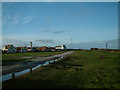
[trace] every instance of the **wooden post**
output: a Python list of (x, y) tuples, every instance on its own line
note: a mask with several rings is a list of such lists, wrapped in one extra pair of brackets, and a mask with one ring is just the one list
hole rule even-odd
[(42, 66), (43, 68), (43, 64), (42, 62)]
[(32, 75), (32, 68), (30, 68), (30, 72)]
[(15, 74), (13, 72), (12, 77), (12, 79), (15, 79)]
[(55, 59), (54, 57), (54, 61), (55, 63)]
[(50, 61), (49, 59), (49, 63), (50, 65)]

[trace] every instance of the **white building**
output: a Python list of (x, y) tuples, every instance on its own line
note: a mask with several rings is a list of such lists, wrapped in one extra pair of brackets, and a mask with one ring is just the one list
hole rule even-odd
[(66, 49), (66, 46), (65, 45), (60, 45), (62, 46), (57, 46), (54, 48), (58, 50), (62, 50)]
[(6, 45), (5, 48), (4, 46), (2, 50), (7, 52), (8, 53), (16, 53), (16, 48), (12, 45)]

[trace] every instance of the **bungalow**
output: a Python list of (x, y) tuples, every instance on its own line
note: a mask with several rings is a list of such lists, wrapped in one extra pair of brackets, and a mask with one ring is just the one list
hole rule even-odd
[(28, 47), (27, 50), (28, 52), (32, 51), (31, 47)]
[(45, 46), (40, 48), (42, 52), (43, 51), (47, 51), (48, 49), (49, 48)]
[(38, 47), (36, 48), (38, 52), (39, 51), (47, 51), (48, 49), (48, 47), (44, 46), (42, 47)]
[(25, 47), (16, 47), (17, 52), (27, 52), (27, 48)]
[(40, 47), (36, 47), (37, 52), (38, 51), (41, 51)]
[(33, 48), (29, 47), (28, 46), (27, 51), (32, 52), (33, 52), (37, 51), (36, 47), (31, 47)]
[(2, 50), (8, 53), (16, 53), (16, 48), (12, 45), (6, 45), (5, 48), (4, 46)]
[(36, 47), (33, 47), (32, 50), (32, 52), (36, 52), (37, 51)]
[(49, 50), (52, 51), (56, 51), (55, 47), (49, 47)]

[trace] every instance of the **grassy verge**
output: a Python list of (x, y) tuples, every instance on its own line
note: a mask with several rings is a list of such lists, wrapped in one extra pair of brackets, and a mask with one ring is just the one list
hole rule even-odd
[(74, 54), (67, 58), (62, 60), (62, 61), (51, 64), (49, 66), (45, 66), (41, 68), (36, 69), (32, 74), (28, 73), (19, 77), (14, 80), (9, 80), (3, 83), (3, 88), (47, 88), (45, 87), (50, 88), (120, 88), (120, 78), (119, 80), (120, 74), (120, 68), (119, 63), (120, 65), (119, 57), (120, 53), (118, 52), (112, 52), (94, 51), (78, 51), (74, 53)]
[(64, 52), (28, 52), (26, 53), (16, 53), (6, 54), (2, 54), (2, 64), (3, 66), (9, 64), (15, 63), (17, 62), (33, 59), (31, 58), (20, 58), (25, 56), (29, 56), (33, 57), (31, 56), (36, 57), (40, 57), (52, 55), (63, 53)]

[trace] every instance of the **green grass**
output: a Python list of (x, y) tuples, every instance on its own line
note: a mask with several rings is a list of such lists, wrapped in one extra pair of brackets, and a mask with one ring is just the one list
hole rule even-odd
[(3, 88), (47, 88), (45, 87), (50, 88), (120, 88), (120, 78), (119, 80), (120, 74), (120, 65), (119, 67), (120, 62), (119, 57), (120, 59), (120, 53), (118, 52), (110, 52), (104, 51), (106, 52), (100, 51), (78, 51), (71, 55), (71, 56), (66, 58), (61, 61), (48, 65), (50, 66), (45, 66), (41, 68), (36, 69), (32, 74), (28, 73), (19, 77), (14, 80), (9, 80), (3, 83)]
[(32, 52), (20, 53), (16, 53), (2, 54), (3, 59), (5, 57), (15, 57), (28, 56), (45, 56), (57, 54), (63, 53), (63, 51), (59, 52)]
[(64, 52), (28, 52), (26, 53), (14, 53), (6, 54), (2, 54), (2, 64), (3, 66), (9, 64), (15, 63), (17, 62), (33, 59), (31, 58), (20, 58), (26, 56), (40, 57), (52, 55), (63, 53)]

